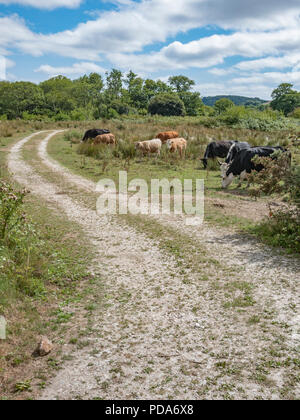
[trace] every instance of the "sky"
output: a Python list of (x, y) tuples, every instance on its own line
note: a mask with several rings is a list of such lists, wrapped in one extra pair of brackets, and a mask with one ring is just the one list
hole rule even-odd
[(295, 89), (300, 90), (300, 0), (123, 0), (0, 0), (0, 79), (12, 81), (31, 81), (37, 83), (60, 74), (74, 79), (92, 72), (97, 72), (104, 76), (106, 71), (116, 68), (126, 72), (131, 70), (144, 78), (159, 79), (165, 81), (172, 75), (184, 75), (196, 81), (195, 90), (205, 96), (230, 94), (270, 99), (271, 93), (281, 82), (293, 83)]

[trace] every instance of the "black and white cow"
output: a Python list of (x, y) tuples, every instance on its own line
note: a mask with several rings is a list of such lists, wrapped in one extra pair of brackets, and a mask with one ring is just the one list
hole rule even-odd
[(275, 151), (280, 150), (284, 152), (287, 151), (281, 147), (265, 147), (261, 146), (259, 147), (253, 147), (244, 149), (239, 151), (236, 155), (234, 159), (228, 166), (226, 172), (225, 172), (223, 167), (222, 180), (222, 188), (227, 188), (233, 181), (234, 177), (239, 176), (241, 182), (246, 179), (247, 175), (253, 170), (260, 171), (263, 169), (263, 165), (259, 164), (255, 164), (252, 160), (255, 156), (264, 157), (270, 157)]
[(226, 157), (225, 162), (226, 163), (228, 164), (233, 161), (237, 153), (242, 150), (250, 148), (252, 146), (247, 142), (235, 142), (230, 148), (230, 149)]
[(236, 141), (221, 141), (215, 142), (216, 141), (209, 143), (206, 149), (205, 154), (203, 159), (201, 159), (203, 163), (205, 170), (207, 167), (209, 157), (210, 159), (214, 159), (218, 157), (221, 158), (225, 158), (227, 155), (231, 147), (235, 142)]
[(247, 142), (241, 142), (235, 141), (230, 148), (225, 160), (223, 163), (219, 162), (221, 171), (222, 177), (223, 178), (230, 164), (234, 159), (238, 152), (245, 149), (251, 148), (251, 145)]
[(89, 139), (93, 139), (100, 135), (107, 134), (111, 133), (110, 132), (109, 130), (105, 129), (91, 129), (87, 131), (86, 132), (81, 142), (84, 142), (88, 140)]

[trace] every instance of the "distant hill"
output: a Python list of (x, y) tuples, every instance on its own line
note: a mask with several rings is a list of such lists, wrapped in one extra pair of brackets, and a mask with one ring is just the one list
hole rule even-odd
[(208, 106), (214, 106), (215, 102), (220, 99), (223, 98), (227, 98), (231, 100), (235, 105), (250, 107), (254, 107), (258, 106), (262, 104), (266, 104), (268, 101), (263, 100), (259, 98), (253, 98), (240, 96), (228, 95), (220, 95), (218, 96), (211, 96), (202, 98), (204, 104)]

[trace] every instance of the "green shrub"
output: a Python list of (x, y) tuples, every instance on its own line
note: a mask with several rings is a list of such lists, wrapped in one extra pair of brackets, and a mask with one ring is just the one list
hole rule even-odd
[(24, 198), (28, 191), (16, 191), (8, 182), (0, 181), (0, 305), (4, 303), (8, 295), (12, 295), (17, 291), (30, 296), (41, 296), (44, 292), (44, 284), (42, 280), (32, 275), (35, 269), (32, 265), (31, 262), (35, 255), (40, 255), (40, 248), (41, 244), (32, 225), (27, 221), (23, 210)]
[(298, 107), (289, 115), (293, 118), (300, 119), (300, 107)]
[(262, 111), (258, 110), (259, 109), (246, 108), (243, 106), (232, 106), (227, 109), (221, 116), (220, 114), (219, 120), (229, 126), (245, 128), (245, 129), (265, 131), (280, 130), (288, 128), (290, 124), (288, 120), (284, 117), (282, 113), (273, 110), (268, 108)]
[(53, 117), (54, 121), (67, 121), (71, 119), (69, 115), (65, 113), (61, 112), (60, 112)]
[(272, 160), (264, 158), (258, 158), (256, 163), (263, 163), (265, 169), (258, 173), (253, 172), (250, 176), (249, 181), (257, 183), (249, 192), (257, 196), (263, 193), (267, 194), (280, 193), (285, 193), (285, 199), (287, 203), (279, 209), (273, 209), (271, 204), (269, 204), (270, 211), (268, 219), (254, 227), (253, 231), (261, 237), (266, 242), (274, 246), (280, 246), (285, 248), (290, 252), (300, 252), (300, 167), (289, 168), (286, 164), (286, 154), (280, 154), (276, 160)]
[(86, 120), (86, 113), (84, 109), (80, 108), (81, 109), (77, 109), (70, 112), (70, 119), (74, 121), (82, 121)]
[(15, 191), (13, 187), (8, 183), (4, 181), (0, 181), (0, 240), (5, 240), (7, 236), (11, 234), (14, 230), (19, 229), (24, 222), (25, 216), (21, 210), (21, 206), (23, 205), (25, 194), (26, 196), (26, 190), (20, 191)]
[(232, 106), (228, 108), (227, 108), (226, 112), (224, 112), (220, 118), (220, 120), (224, 122), (227, 125), (235, 125), (239, 123), (242, 119), (246, 118), (247, 114), (247, 111), (245, 107), (241, 106)]
[(292, 253), (300, 253), (300, 210), (298, 209), (288, 207), (283, 210), (278, 210), (274, 212), (270, 212), (270, 217), (253, 228), (252, 231), (258, 235), (263, 240), (270, 245), (275, 246), (279, 246), (285, 248)]
[(107, 115), (106, 117), (109, 119), (117, 119), (119, 116), (118, 112), (113, 108), (108, 108)]

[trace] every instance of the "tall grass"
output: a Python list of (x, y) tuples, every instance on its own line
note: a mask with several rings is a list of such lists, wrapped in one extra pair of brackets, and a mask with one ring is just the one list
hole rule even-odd
[[(262, 145), (287, 146), (290, 142), (290, 135), (294, 132), (289, 130), (273, 131), (269, 132), (237, 128), (221, 127), (223, 128), (211, 128), (199, 125), (197, 119), (193, 118), (175, 118), (147, 117), (143, 119), (133, 120), (112, 120), (98, 123), (97, 127), (109, 129), (116, 136), (117, 144), (115, 148), (101, 145), (92, 146), (91, 142), (78, 145), (78, 153), (84, 155), (98, 159), (107, 159), (111, 154), (114, 158), (125, 159), (132, 159), (136, 157), (134, 146), (135, 142), (147, 140), (155, 138), (160, 131), (171, 130), (175, 130), (188, 141), (188, 147), (186, 153), (186, 159), (193, 160), (200, 159), (204, 155), (207, 144), (212, 141), (229, 140), (234, 140), (245, 141), (254, 146)], [(79, 139), (84, 133), (84, 129), (73, 131), (65, 133), (65, 140), (75, 143), (79, 143)], [(169, 162), (170, 157), (163, 145), (161, 159)], [(89, 129), (95, 125), (90, 124)]]

